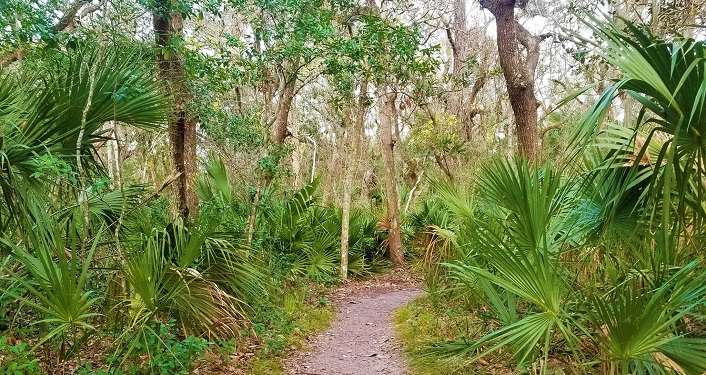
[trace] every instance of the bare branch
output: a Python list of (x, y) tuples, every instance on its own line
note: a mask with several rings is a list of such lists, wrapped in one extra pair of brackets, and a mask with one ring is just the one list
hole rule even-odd
[(73, 26), (75, 22), (77, 13), (80, 11), (83, 6), (89, 4), (93, 0), (77, 0), (68, 7), (63, 13), (63, 16), (59, 20), (52, 28), (55, 33), (63, 31)]

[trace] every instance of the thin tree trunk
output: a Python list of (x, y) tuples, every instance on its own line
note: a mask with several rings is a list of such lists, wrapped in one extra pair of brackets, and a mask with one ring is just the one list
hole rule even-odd
[(106, 130), (112, 133), (112, 137), (107, 140), (106, 145), (106, 156), (108, 167), (107, 169), (112, 186), (122, 186), (121, 163), (119, 149), (119, 138), (118, 123), (111, 121), (106, 124), (107, 129)]
[(399, 206), (399, 196), (396, 181), (396, 172), (394, 154), (395, 141), (392, 135), (394, 124), (396, 117), (396, 94), (385, 92), (385, 87), (381, 87), (377, 89), (378, 103), (379, 129), (379, 136), (381, 144), (385, 175), (385, 189), (387, 205), (387, 216), (389, 228), (388, 237), (388, 242), (390, 257), (394, 266), (399, 267), (404, 265), (404, 250), (402, 246), (401, 237)]
[(341, 205), (341, 235), (340, 239), (341, 243), (340, 250), (340, 276), (342, 280), (346, 280), (348, 271), (349, 234), (350, 214), (352, 195), (353, 165), (355, 162), (355, 157), (354, 152), (357, 135), (354, 128), (355, 121), (351, 115), (352, 110), (346, 109), (347, 124), (346, 135), (347, 140), (342, 148), (348, 156), (344, 163), (343, 193)]
[[(453, 0), (453, 14), (452, 30), (447, 31), (447, 35), (452, 51), (452, 67), (451, 72), (454, 77), (461, 78), (465, 70), (465, 62), (467, 58), (469, 49), (468, 32), (466, 17), (465, 0)], [(465, 84), (456, 91), (451, 93), (450, 98), (450, 112), (455, 114), (458, 120), (465, 126), (466, 117), (466, 113), (469, 109), (464, 107), (464, 101), (467, 90)]]
[(247, 243), (246, 241), (247, 246), (251, 246), (256, 227), (257, 209), (259, 203), (261, 192), (261, 186), (258, 181), (258, 184), (255, 195), (253, 199), (253, 202), (248, 220)]
[[(197, 215), (198, 200), (193, 186), (196, 172), (196, 119), (187, 110), (187, 104), (191, 99), (191, 95), (185, 80), (185, 69), (177, 54), (173, 52), (165, 53), (169, 46), (171, 37), (181, 37), (183, 33), (183, 17), (177, 12), (172, 12), (165, 14), (161, 11), (154, 11), (153, 16), (153, 23), (158, 50), (157, 59), (159, 74), (170, 94), (173, 102), (173, 109), (169, 121), (169, 138), (172, 150), (172, 160), (179, 177), (176, 185), (179, 215), (184, 219), (195, 219)], [(169, 9), (170, 4), (164, 4), (157, 9)]]
[(423, 169), (419, 175), (418, 175), (416, 180), (410, 192), (404, 208), (404, 212), (407, 213), (419, 185), (424, 175), (424, 171)]
[(347, 279), (348, 267), (349, 237), (350, 215), (353, 187), (353, 178), (357, 177), (359, 166), (361, 144), (366, 111), (368, 103), (367, 92), (368, 84), (366, 79), (363, 79), (360, 86), (359, 91), (358, 101), (355, 107), (355, 118), (349, 116), (349, 123), (353, 126), (346, 130), (349, 140), (350, 148), (344, 171), (345, 175), (344, 177), (341, 227), (341, 248), (340, 275), (343, 280)]
[(446, 158), (439, 153), (434, 151), (434, 155), (435, 161), (440, 168), (444, 173), (449, 180), (449, 181), (453, 181), (453, 176), (446, 162)]

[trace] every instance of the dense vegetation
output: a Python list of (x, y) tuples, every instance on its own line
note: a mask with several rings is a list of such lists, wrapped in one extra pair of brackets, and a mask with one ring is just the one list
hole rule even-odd
[[(441, 306), (447, 319), (465, 327), (451, 335), (458, 339), (424, 346), (413, 342), (416, 360), (433, 364), (446, 357), (453, 371), (490, 355), (507, 370), (526, 368), (541, 372), (558, 370), (585, 373), (703, 373), (706, 369), (706, 339), (703, 319), (706, 271), (703, 267), (703, 201), (702, 137), (704, 98), (696, 92), (704, 89), (705, 43), (682, 39), (662, 41), (629, 24), (626, 33), (608, 25), (597, 30), (606, 42), (606, 60), (623, 74), (597, 101), (573, 133), (568, 154), (551, 164), (531, 165), (521, 159), (495, 160), (481, 167), (472, 187), (438, 183), (414, 221), (427, 230), (423, 236), (425, 268), (432, 301), (450, 294), (475, 313), (470, 322), (459, 321), (456, 309)], [(618, 91), (626, 90), (644, 106), (631, 127), (601, 122)], [(439, 331), (426, 340), (449, 335)]]
[(492, 0), (430, 4), (344, 0), (136, 1), (6, 0), (0, 5), (0, 374), (73, 373), (277, 373), (283, 371), (280, 358), (310, 334), (326, 327), (333, 314), (325, 292), (342, 281), (406, 267), (421, 272), (428, 295), (399, 311), (396, 323), (415, 370), (421, 373), (511, 373), (700, 374), (706, 372), (706, 268), (703, 257), (706, 211), (706, 49), (703, 4), (569, 3), (550, 4)]

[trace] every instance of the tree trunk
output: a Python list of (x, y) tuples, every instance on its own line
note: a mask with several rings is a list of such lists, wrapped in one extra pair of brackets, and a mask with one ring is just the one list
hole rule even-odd
[(365, 118), (365, 114), (367, 110), (368, 102), (367, 92), (368, 86), (367, 80), (363, 79), (360, 84), (358, 100), (355, 106), (355, 118), (349, 116), (349, 124), (353, 126), (347, 129), (348, 138), (350, 147), (344, 171), (343, 197), (342, 204), (341, 239), (341, 246), (340, 275), (343, 280), (347, 279), (348, 267), (349, 237), (350, 215), (353, 187), (353, 180), (358, 174), (361, 145)]
[(392, 134), (396, 119), (396, 94), (386, 92), (385, 87), (381, 87), (377, 91), (378, 101), (379, 135), (384, 163), (385, 181), (385, 192), (387, 204), (388, 234), (388, 245), (391, 259), (394, 266), (399, 267), (404, 265), (404, 251), (402, 246), (401, 237), (399, 206), (399, 198), (396, 181), (396, 177), (394, 153), (395, 141)]
[[(531, 161), (536, 160), (538, 152), (537, 147), (537, 102), (534, 92), (534, 75), (538, 59), (540, 38), (534, 37), (517, 22), (514, 17), (515, 0), (481, 0), (481, 5), (495, 15), (499, 61), (503, 72), (515, 121), (515, 130), (519, 154)], [(528, 52), (524, 57), (520, 50), (521, 43)]]
[(353, 166), (356, 156), (354, 152), (357, 135), (353, 128), (355, 121), (351, 115), (352, 110), (346, 109), (347, 124), (346, 135), (347, 141), (342, 148), (348, 156), (343, 164), (344, 169), (343, 188), (341, 207), (341, 212), (340, 263), (340, 276), (342, 280), (346, 280), (348, 271), (349, 234), (350, 214), (352, 195)]
[(116, 187), (122, 186), (122, 181), (121, 164), (119, 148), (119, 134), (118, 125), (115, 121), (111, 121), (106, 124), (106, 131), (113, 134), (106, 142), (106, 159), (108, 168), (107, 169), (110, 180), (111, 186)]
[(173, 107), (168, 126), (169, 138), (172, 150), (172, 159), (175, 171), (180, 174), (176, 184), (179, 215), (184, 219), (195, 219), (197, 215), (198, 201), (194, 187), (194, 181), (196, 173), (196, 119), (187, 110), (187, 105), (191, 99), (191, 95), (185, 80), (186, 73), (184, 67), (177, 54), (170, 50), (170, 38), (175, 37), (180, 38), (183, 33), (183, 17), (177, 12), (171, 12), (164, 14), (164, 10), (170, 8), (170, 3), (160, 5), (153, 14), (153, 23), (158, 51), (157, 52), (157, 62), (159, 74), (172, 99)]
[(258, 183), (255, 195), (253, 199), (251, 210), (248, 220), (248, 227), (246, 243), (248, 247), (251, 245), (256, 227), (257, 210), (259, 203), (261, 191), (261, 186), (259, 180)]
[(286, 138), (291, 134), (288, 128), (289, 115), (296, 92), (296, 79), (290, 77), (284, 84), (279, 100), (274, 124), (272, 137), (274, 142), (277, 144), (283, 144)]
[[(454, 7), (452, 29), (447, 31), (447, 35), (452, 51), (452, 64), (451, 75), (460, 80), (465, 71), (465, 62), (468, 56), (469, 43), (466, 17), (465, 0), (453, 0)], [(449, 107), (451, 113), (455, 115), (459, 122), (463, 125), (460, 129), (466, 127), (466, 113), (468, 109), (464, 107), (464, 103), (467, 89), (464, 84), (455, 91), (450, 93)]]

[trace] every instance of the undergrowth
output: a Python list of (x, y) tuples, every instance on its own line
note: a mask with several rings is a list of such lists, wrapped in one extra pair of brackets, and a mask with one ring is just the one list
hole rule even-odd
[(455, 356), (447, 358), (426, 355), (424, 349), (437, 342), (477, 336), (488, 323), (479, 315), (471, 313), (459, 303), (445, 301), (441, 303), (439, 297), (433, 294), (425, 295), (396, 310), (393, 317), (396, 336), (400, 341), (411, 371), (411, 375), (431, 375), (446, 374), (451, 375), (492, 374), (509, 374), (513, 372), (495, 364), (500, 362), (489, 359), (479, 361), (473, 364), (466, 358)]
[(282, 307), (274, 313), (262, 314), (254, 325), (262, 342), (261, 348), (256, 351), (247, 368), (246, 373), (253, 375), (271, 375), (284, 374), (283, 360), (290, 351), (305, 349), (307, 337), (323, 331), (329, 327), (334, 315), (332, 306), (324, 295), (327, 289), (320, 286), (312, 286), (312, 289), (302, 287), (294, 289), (285, 288), (287, 292), (279, 295), (277, 304)]

